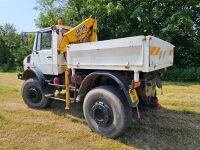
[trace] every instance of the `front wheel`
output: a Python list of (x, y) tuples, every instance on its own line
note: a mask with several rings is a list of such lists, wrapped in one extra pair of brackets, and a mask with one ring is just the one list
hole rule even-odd
[(115, 138), (121, 135), (127, 129), (131, 122), (132, 113), (132, 109), (131, 108), (119, 90), (114, 87), (110, 86), (101, 86), (89, 91), (84, 100), (83, 109), (85, 118), (88, 125), (91, 129), (91, 130), (100, 134), (108, 137)]
[(48, 107), (51, 102), (51, 100), (49, 100), (49, 99), (45, 97), (45, 93), (44, 89), (42, 89), (41, 85), (40, 85), (38, 80), (35, 78), (31, 78), (27, 80), (26, 80), (23, 85), (22, 88), (22, 96), (24, 101), (29, 107), (34, 108), (44, 108)]

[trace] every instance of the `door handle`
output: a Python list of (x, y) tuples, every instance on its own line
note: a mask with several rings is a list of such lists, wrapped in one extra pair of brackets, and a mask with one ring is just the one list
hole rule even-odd
[(52, 56), (48, 56), (47, 58), (52, 58)]

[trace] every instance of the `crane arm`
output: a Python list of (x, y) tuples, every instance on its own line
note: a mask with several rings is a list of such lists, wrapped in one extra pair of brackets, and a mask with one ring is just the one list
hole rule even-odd
[(74, 43), (92, 42), (97, 41), (97, 36), (96, 31), (97, 27), (97, 23), (95, 19), (90, 18), (88, 19), (87, 19), (75, 27), (71, 29), (71, 30), (64, 34), (59, 45), (58, 50), (60, 53), (64, 53), (67, 52), (67, 45)]

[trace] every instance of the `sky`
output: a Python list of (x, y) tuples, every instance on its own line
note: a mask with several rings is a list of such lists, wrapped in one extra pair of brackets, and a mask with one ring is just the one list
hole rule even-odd
[(38, 13), (37, 11), (33, 9), (37, 4), (36, 1), (38, 0), (0, 0), (0, 25), (5, 25), (3, 24), (9, 23), (14, 24), (18, 32), (24, 31), (27, 32), (36, 31), (37, 29), (35, 25), (34, 19), (36, 19), (38, 15)]

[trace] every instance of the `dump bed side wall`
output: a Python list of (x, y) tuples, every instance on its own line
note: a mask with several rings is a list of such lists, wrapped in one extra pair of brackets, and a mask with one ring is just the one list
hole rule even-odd
[(91, 69), (112, 70), (141, 70), (142, 72), (143, 64), (143, 42), (144, 36), (136, 36), (138, 37), (133, 37), (118, 39), (86, 43), (78, 44), (74, 44), (70, 45), (68, 53), (68, 60), (69, 65), (71, 68), (84, 69)]
[(173, 65), (174, 51), (174, 46), (171, 44), (158, 38), (151, 36), (135, 36), (137, 37), (132, 37), (117, 39), (102, 41), (85, 43), (77, 44), (70, 44), (67, 54), (67, 58), (69, 67), (73, 69), (83, 69), (104, 70), (113, 70), (130, 71), (134, 71), (149, 72), (157, 70), (168, 67)]

